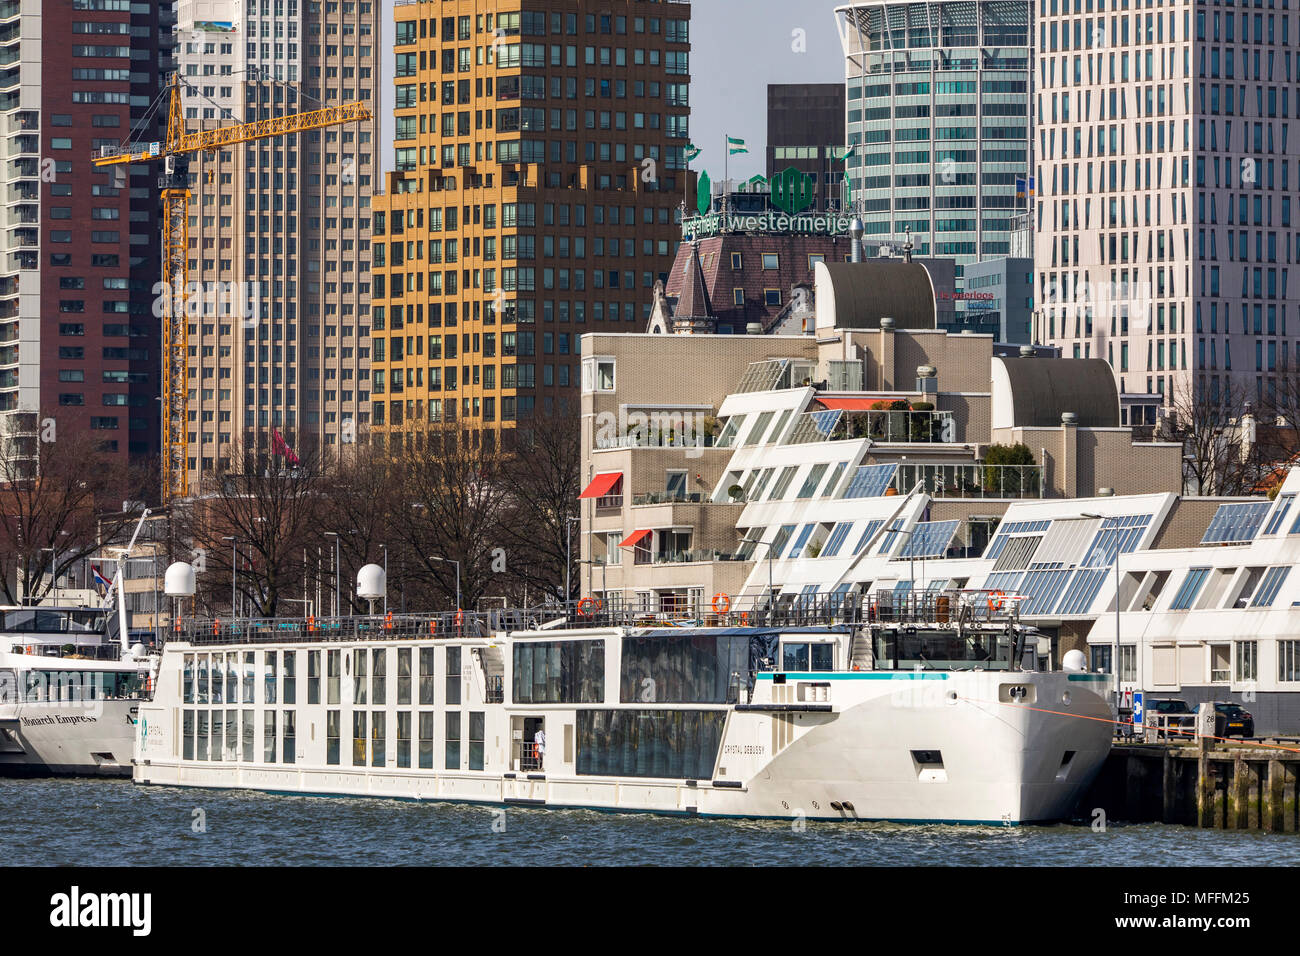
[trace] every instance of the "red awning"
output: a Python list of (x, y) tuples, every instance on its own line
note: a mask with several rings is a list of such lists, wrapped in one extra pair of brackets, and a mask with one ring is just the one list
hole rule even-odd
[(605, 497), (609, 492), (622, 478), (622, 472), (598, 474), (579, 496), (580, 499)]
[(861, 411), (871, 410), (872, 406), (883, 401), (887, 404), (891, 400), (877, 398), (818, 398), (817, 402), (828, 410), (838, 410)]
[(643, 540), (643, 539), (652, 534), (652, 530), (648, 529), (644, 529), (634, 531), (621, 542), (619, 546), (621, 548), (633, 547)]

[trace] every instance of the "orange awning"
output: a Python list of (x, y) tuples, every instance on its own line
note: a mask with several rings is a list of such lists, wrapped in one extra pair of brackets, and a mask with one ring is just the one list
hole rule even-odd
[(883, 401), (887, 403), (891, 400), (877, 398), (818, 398), (817, 402), (828, 410), (838, 410), (861, 411), (871, 410), (872, 406)]
[(598, 474), (579, 496), (580, 499), (605, 497), (609, 492), (622, 478), (622, 472)]
[(651, 529), (643, 529), (634, 531), (621, 542), (619, 546), (621, 548), (633, 547), (645, 538), (653, 533)]

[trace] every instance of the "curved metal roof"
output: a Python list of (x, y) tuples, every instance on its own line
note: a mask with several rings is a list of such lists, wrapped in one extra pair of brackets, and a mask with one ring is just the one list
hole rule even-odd
[(928, 271), (923, 264), (894, 259), (884, 259), (850, 263), (824, 263), (832, 285), (835, 307), (835, 328), (879, 329), (881, 317), (894, 318), (896, 329), (936, 329), (935, 290)]
[(1118, 390), (1110, 363), (1099, 359), (1000, 358), (1010, 386), (1015, 427), (1060, 427), (1062, 412), (1074, 412), (1077, 416), (1077, 424), (1082, 427), (1118, 427), (1120, 423)]

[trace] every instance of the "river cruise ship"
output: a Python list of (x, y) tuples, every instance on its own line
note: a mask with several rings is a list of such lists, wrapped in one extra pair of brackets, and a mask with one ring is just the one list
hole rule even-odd
[(137, 710), (149, 684), (150, 662), (140, 647), (124, 650), (116, 630), (118, 618), (112, 608), (40, 606), (0, 608), (0, 776), (67, 775), (130, 776)]
[(137, 784), (246, 789), (293, 794), (346, 795), (728, 817), (1003, 824), (1058, 820), (1069, 815), (1111, 747), (1109, 677), (1085, 672), (1079, 652), (1065, 670), (1047, 671), (1042, 638), (1002, 595), (952, 590), (896, 598), (890, 594), (828, 599), (791, 609), (683, 608), (669, 616), (641, 616), (588, 602), (552, 615), (507, 612), (309, 621), (188, 622), (163, 651), (154, 700), (141, 706), (134, 777)]

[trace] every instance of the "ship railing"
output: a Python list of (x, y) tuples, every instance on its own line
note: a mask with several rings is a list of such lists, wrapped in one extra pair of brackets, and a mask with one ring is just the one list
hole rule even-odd
[(490, 638), (503, 632), (602, 628), (779, 627), (852, 627), (898, 623), (935, 624), (979, 623), (1002, 624), (1018, 622), (1020, 596), (986, 589), (908, 591), (884, 588), (873, 593), (778, 594), (773, 602), (764, 594), (733, 598), (722, 593), (711, 598), (659, 599), (646, 604), (607, 604), (597, 595), (566, 604), (475, 611), (447, 611), (421, 614), (371, 615), (331, 618), (186, 619), (176, 624), (168, 637), (198, 645), (404, 640), (439, 638)]

